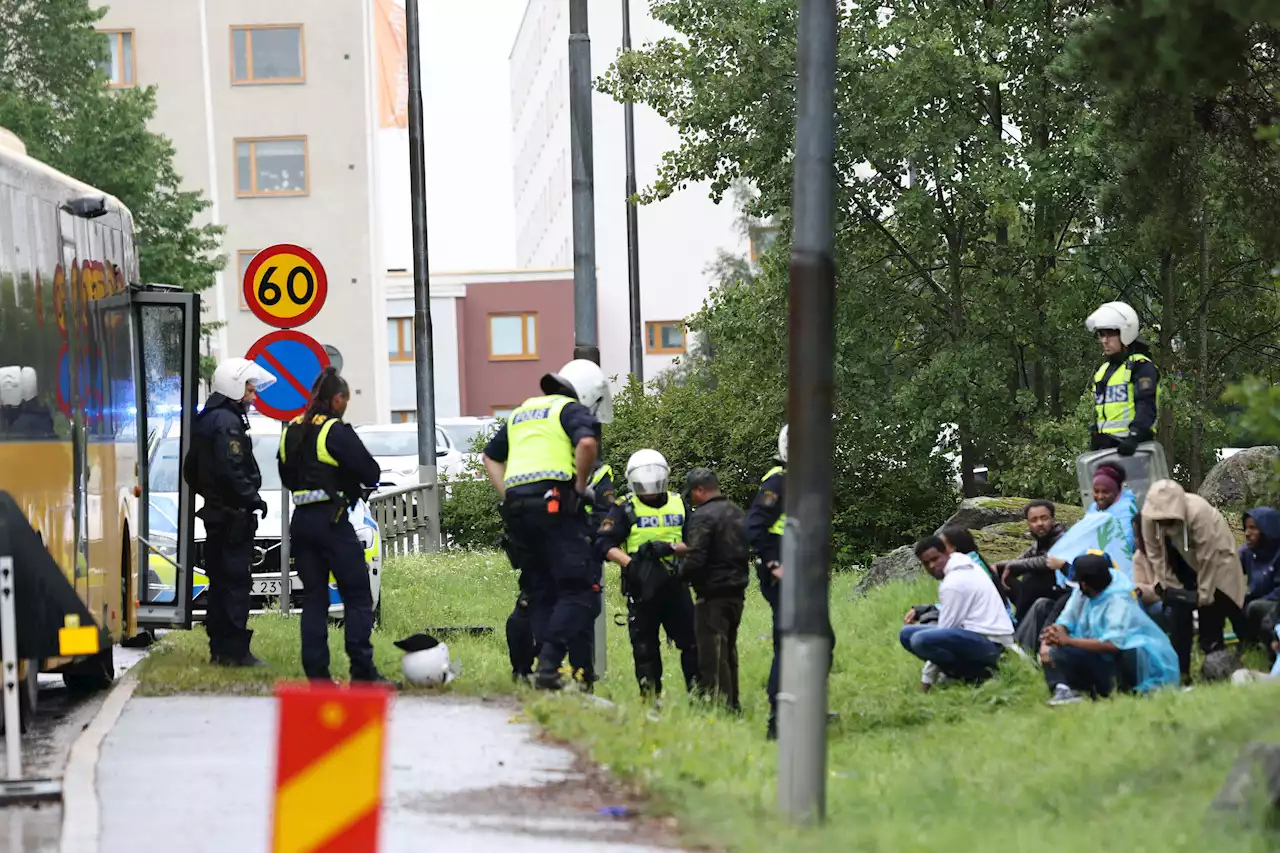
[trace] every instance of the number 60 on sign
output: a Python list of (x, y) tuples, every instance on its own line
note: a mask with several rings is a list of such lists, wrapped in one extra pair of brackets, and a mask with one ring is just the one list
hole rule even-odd
[(253, 314), (268, 325), (283, 329), (295, 328), (308, 322), (319, 313), (327, 296), (327, 277), (322, 265), (313, 253), (299, 246), (288, 244), (278, 244), (257, 253), (247, 267), (242, 284), (245, 302)]

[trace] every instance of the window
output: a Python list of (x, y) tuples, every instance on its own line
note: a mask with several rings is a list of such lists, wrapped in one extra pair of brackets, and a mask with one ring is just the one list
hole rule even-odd
[(98, 32), (106, 39), (109, 56), (100, 66), (108, 76), (110, 86), (124, 88), (136, 86), (136, 59), (134, 53), (134, 30), (102, 30)]
[(389, 318), (387, 331), (389, 359), (394, 362), (412, 361), (414, 357), (414, 341), (413, 322), (412, 318)]
[(490, 360), (534, 360), (538, 359), (536, 313), (518, 313), (516, 314), (493, 314), (489, 316), (489, 342)]
[(646, 323), (646, 350), (648, 354), (660, 355), (683, 354), (686, 350), (686, 330), (682, 321), (655, 321)]
[[(392, 412), (392, 423), (417, 423), (416, 410), (400, 410)], [(414, 435), (414, 451), (416, 454), (416, 432)]]
[(302, 25), (276, 25), (278, 26), (232, 27), (232, 81), (234, 85), (271, 83), (305, 83), (305, 51)]
[(237, 183), (237, 197), (291, 195), (305, 195), (309, 190), (307, 175), (308, 171), (307, 137), (290, 137), (263, 139), (236, 139)]
[(238, 276), (234, 284), (234, 287), (238, 295), (239, 305), (240, 310), (248, 312), (249, 308), (245, 300), (243, 283), (248, 267), (252, 260), (260, 250), (240, 250), (237, 252), (238, 264)]

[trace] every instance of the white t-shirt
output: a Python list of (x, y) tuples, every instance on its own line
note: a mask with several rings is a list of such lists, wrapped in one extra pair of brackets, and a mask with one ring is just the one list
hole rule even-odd
[[(939, 586), (939, 617), (936, 628), (957, 628), (983, 635), (993, 642), (1006, 647), (1012, 646), (1014, 641), (1014, 626), (1002, 599), (989, 574), (966, 555), (958, 552), (951, 554), (944, 569), (944, 577)], [(933, 684), (939, 669), (932, 663), (926, 663), (922, 675), (922, 683)]]

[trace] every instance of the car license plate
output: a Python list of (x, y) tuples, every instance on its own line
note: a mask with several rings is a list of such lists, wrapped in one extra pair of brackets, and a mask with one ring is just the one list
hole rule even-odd
[(282, 588), (282, 583), (280, 579), (269, 579), (267, 580), (253, 580), (251, 583), (251, 594), (255, 596), (280, 596)]

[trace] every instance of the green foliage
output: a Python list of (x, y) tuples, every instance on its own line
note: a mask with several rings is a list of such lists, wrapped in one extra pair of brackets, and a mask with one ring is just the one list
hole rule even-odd
[(447, 489), (441, 507), (441, 531), (450, 547), (461, 548), (495, 548), (499, 546), (503, 530), (501, 518), (498, 512), (499, 501), (493, 488), (487, 480), (464, 479), (445, 477), (441, 479)]
[(168, 139), (147, 129), (157, 106), (154, 86), (111, 90), (96, 63), (107, 59), (106, 46), (94, 27), (105, 10), (91, 8), (87, 0), (0, 0), (0, 123), (23, 139), (30, 155), (82, 181), (119, 198), (133, 212), (142, 278), (147, 283), (175, 284), (194, 292), (210, 287), (226, 259), (217, 253), (222, 228), (210, 224), (198, 225), (196, 220), (210, 204), (197, 192), (185, 191), (174, 164), (174, 148)]

